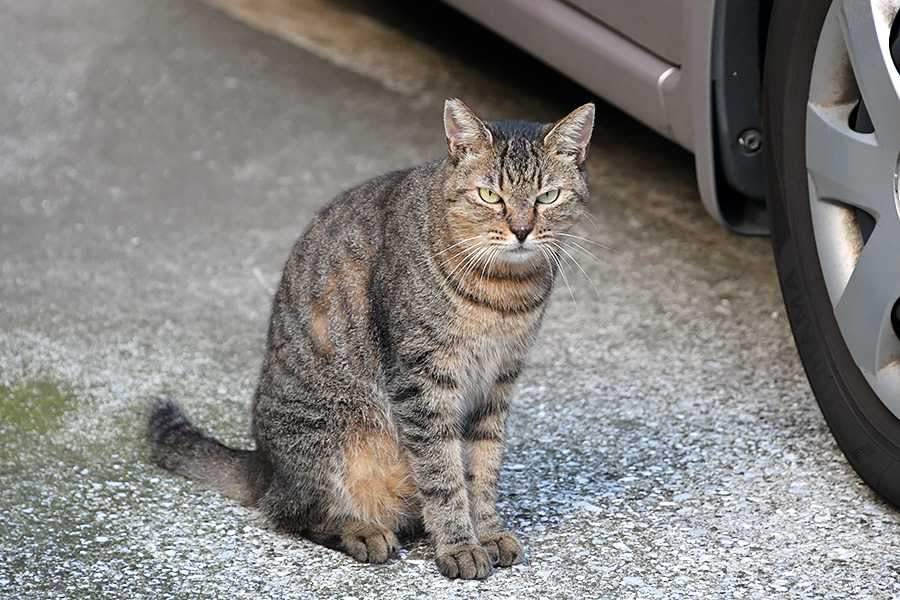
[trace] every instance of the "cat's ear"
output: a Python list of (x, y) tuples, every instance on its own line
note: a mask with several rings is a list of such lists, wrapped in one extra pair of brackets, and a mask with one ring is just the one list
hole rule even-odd
[(594, 122), (595, 108), (594, 103), (588, 103), (578, 108), (556, 123), (544, 137), (544, 144), (547, 149), (559, 155), (570, 157), (579, 165), (585, 160), (588, 150)]
[(479, 154), (489, 149), (492, 144), (492, 135), (485, 125), (468, 106), (458, 99), (447, 99), (444, 105), (444, 123), (449, 155), (455, 159), (459, 159), (468, 154)]

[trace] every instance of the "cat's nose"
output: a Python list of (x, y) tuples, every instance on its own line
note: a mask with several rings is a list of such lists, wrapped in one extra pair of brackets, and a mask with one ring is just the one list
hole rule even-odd
[(533, 229), (533, 224), (525, 222), (527, 223), (512, 223), (509, 227), (511, 232), (515, 234), (521, 244), (524, 242), (528, 235)]

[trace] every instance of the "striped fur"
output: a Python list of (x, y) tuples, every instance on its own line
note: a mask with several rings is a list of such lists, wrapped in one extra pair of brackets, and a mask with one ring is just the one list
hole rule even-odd
[[(254, 451), (232, 450), (202, 435), (171, 402), (159, 401), (152, 407), (146, 434), (151, 458), (162, 466), (196, 479), (259, 509), (280, 526), (346, 552), (362, 561), (383, 562), (397, 553), (397, 534), (423, 525), (434, 543), (439, 570), (448, 577), (483, 578), (495, 567), (519, 562), (525, 554), (515, 535), (504, 530), (495, 505), (510, 401), (528, 349), (535, 340), (559, 264), (556, 236), (577, 221), (589, 196), (583, 164), (593, 122), (593, 105), (585, 105), (554, 125), (512, 122), (483, 123), (460, 100), (448, 100), (444, 111), (449, 154), (444, 160), (378, 177), (342, 194), (320, 211), (293, 249), (274, 299), (265, 355), (253, 408)], [(491, 204), (479, 196), (479, 187), (495, 191), (502, 200)], [(537, 203), (540, 193), (560, 189), (554, 203)]]

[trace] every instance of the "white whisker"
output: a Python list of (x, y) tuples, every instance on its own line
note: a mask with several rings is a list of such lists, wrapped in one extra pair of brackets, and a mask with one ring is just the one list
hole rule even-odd
[(463, 280), (467, 278), (469, 274), (476, 266), (481, 256), (482, 256), (491, 248), (484, 246), (478, 246), (477, 251), (470, 255), (462, 264), (463, 268), (459, 269), (459, 275), (457, 278), (457, 288), (462, 291), (460, 287)]
[(440, 263), (440, 267), (444, 267), (448, 263), (459, 257), (475, 250), (481, 246), (478, 245), (472, 245), (464, 248), (458, 251), (453, 255), (445, 259)]
[(578, 306), (573, 291), (571, 287), (559, 254), (552, 248), (546, 248), (549, 254), (557, 264), (557, 268), (561, 275), (577, 312)]
[(556, 240), (559, 245), (568, 247), (568, 248), (576, 251), (582, 255), (592, 259), (601, 264), (608, 266), (610, 264), (598, 257), (578, 243), (567, 240)]
[(554, 232), (554, 234), (577, 239), (584, 242), (591, 244), (608, 251), (612, 252), (616, 252), (616, 250), (612, 248), (599, 243), (582, 236), (571, 234), (570, 233)]
[(587, 273), (574, 256), (570, 253), (561, 245), (557, 245), (558, 249), (570, 258), (575, 265), (579, 269), (589, 282), (598, 296), (598, 297), (602, 299), (602, 296), (594, 283)]
[(501, 249), (496, 246), (492, 246), (488, 259), (485, 264), (482, 270), (480, 281), (483, 283), (486, 274), (490, 277), (490, 268), (494, 260), (499, 253)]
[(584, 217), (588, 219), (588, 220), (597, 231), (600, 232), (600, 229), (592, 215), (586, 210), (583, 210), (581, 214)]
[(481, 235), (477, 235), (459, 241), (449, 246), (442, 251), (438, 252), (434, 255), (436, 257), (441, 255), (453, 248), (460, 245), (473, 240), (478, 239)]
[(458, 280), (461, 286), (462, 281), (467, 278), (474, 270), (485, 255), (489, 253), (491, 249), (488, 245), (480, 249), (478, 253), (475, 254), (473, 259), (469, 261), (469, 265), (459, 278)]
[(467, 248), (456, 256), (464, 255), (464, 257), (446, 276), (447, 280), (451, 281), (454, 275), (460, 272), (462, 272), (473, 258), (483, 247), (477, 245)]

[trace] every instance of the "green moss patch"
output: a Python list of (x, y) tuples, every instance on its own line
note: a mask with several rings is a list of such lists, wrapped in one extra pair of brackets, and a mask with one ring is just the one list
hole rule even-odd
[(46, 433), (56, 428), (60, 418), (66, 411), (72, 400), (72, 395), (59, 384), (48, 380), (16, 382), (10, 387), (0, 384), (0, 428), (6, 433)]

